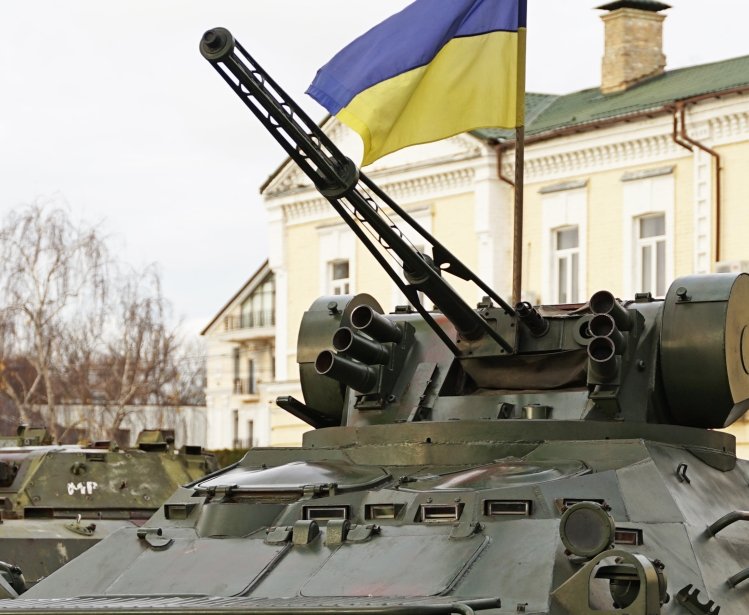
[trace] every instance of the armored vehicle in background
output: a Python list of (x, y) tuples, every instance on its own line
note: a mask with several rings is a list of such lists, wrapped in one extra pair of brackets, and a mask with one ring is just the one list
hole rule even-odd
[(0, 439), (0, 563), (0, 586), (5, 580), (19, 594), (121, 527), (140, 527), (180, 485), (191, 482), (217, 469), (215, 458), (196, 447), (186, 446), (177, 451), (160, 430), (148, 430), (140, 434), (135, 448), (122, 450), (105, 441), (89, 448), (71, 445), (53, 445), (45, 429), (20, 427), (17, 437)]
[[(200, 51), (306, 173), (388, 273), (413, 305), (387, 315), (370, 295), (324, 297), (314, 302), (301, 323), (297, 355), (304, 401), (284, 397), (277, 403), (315, 428), (306, 434), (302, 449), (254, 449), (238, 465), (179, 490), (144, 526), (122, 529), (14, 601), (0, 601), (0, 609), (13, 613), (202, 613), (228, 611), (252, 614), (468, 614), (478, 612), (549, 615), (745, 615), (749, 610), (749, 463), (736, 459), (734, 437), (714, 430), (741, 417), (749, 404), (749, 276), (728, 274), (677, 279), (661, 301), (645, 293), (625, 302), (602, 290), (581, 305), (509, 306), (354, 166), (223, 28), (205, 33)], [(474, 282), (485, 298), (473, 309), (446, 282), (447, 273)], [(416, 251), (406, 238), (417, 233), (431, 254)], [(427, 310), (420, 299), (422, 292), (438, 309)], [(399, 230), (391, 216), (411, 227), (409, 234)]]

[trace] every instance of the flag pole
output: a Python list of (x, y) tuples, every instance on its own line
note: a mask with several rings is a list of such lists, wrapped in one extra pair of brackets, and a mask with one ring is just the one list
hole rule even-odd
[(513, 241), (513, 266), (512, 297), (515, 304), (521, 301), (522, 281), (522, 259), (523, 225), (524, 147), (524, 126), (516, 127), (515, 163), (514, 196)]

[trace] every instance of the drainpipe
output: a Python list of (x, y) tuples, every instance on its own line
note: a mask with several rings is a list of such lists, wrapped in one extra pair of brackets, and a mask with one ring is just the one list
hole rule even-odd
[[(691, 100), (677, 101), (674, 113), (674, 125), (676, 125), (676, 113), (678, 110), (680, 127), (680, 138), (685, 142), (703, 151), (711, 156), (715, 162), (715, 232), (715, 263), (720, 262), (721, 258), (721, 205), (722, 201), (721, 184), (722, 171), (720, 154), (715, 150), (703, 144), (692, 138), (687, 134), (686, 125), (686, 106)], [(677, 143), (685, 147), (691, 151), (693, 148), (675, 139)]]
[(679, 119), (679, 108), (674, 105), (673, 112), (673, 119), (672, 140), (678, 145), (692, 152), (694, 147), (685, 141), (681, 140), (678, 133)]
[(499, 179), (514, 188), (516, 184), (512, 180), (504, 175), (502, 170), (503, 162), (503, 156), (505, 152), (508, 148), (505, 143), (498, 142), (496, 143), (497, 161), (497, 174)]

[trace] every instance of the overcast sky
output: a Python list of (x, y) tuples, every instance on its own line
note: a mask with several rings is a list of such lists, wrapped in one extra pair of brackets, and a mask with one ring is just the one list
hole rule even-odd
[[(283, 159), (281, 150), (197, 51), (202, 31), (215, 26), (227, 26), (262, 66), (318, 121), (324, 110), (302, 94), (317, 69), (345, 44), (382, 19), (408, 5), (408, 0), (25, 0), (0, 2), (0, 22), (5, 27), (0, 42), (0, 215), (26, 202), (52, 197), (67, 203), (74, 217), (100, 224), (116, 249), (133, 265), (160, 262), (166, 295), (193, 331), (205, 325), (266, 257), (265, 213), (257, 189)], [(529, 0), (527, 84), (530, 91), (565, 93), (598, 84), (604, 30), (594, 0)], [(745, 0), (713, 0), (709, 3), (696, 0), (672, 0), (665, 26), (664, 45), (669, 69), (749, 54), (749, 3)]]

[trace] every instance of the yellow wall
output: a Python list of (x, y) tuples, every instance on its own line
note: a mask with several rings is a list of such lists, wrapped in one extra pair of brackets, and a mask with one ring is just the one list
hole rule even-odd
[(279, 407), (275, 406), (271, 410), (271, 441), (270, 445), (274, 447), (296, 447), (301, 446), (303, 434), (313, 428), (311, 426), (298, 419)]
[[(432, 235), (439, 241), (470, 269), (474, 272), (478, 272), (478, 260), (477, 241), (475, 229), (475, 211), (473, 194), (464, 194), (435, 201), (434, 210)], [(447, 274), (448, 281), (464, 299), (468, 301), (473, 306), (480, 297), (472, 284), (451, 276)]]
[(721, 260), (749, 260), (749, 242), (747, 238), (749, 231), (749, 143), (742, 143), (719, 148), (723, 172), (722, 183), (723, 192), (722, 197), (722, 235)]
[(694, 270), (694, 187), (693, 164), (691, 157), (675, 161), (674, 178), (675, 182), (674, 201), (674, 214), (675, 220), (674, 239), (675, 277), (691, 274)]
[[(303, 314), (320, 294), (320, 274), (317, 224), (311, 223), (302, 225), (287, 226), (287, 252), (286, 257), (288, 276), (287, 327), (289, 348), (296, 348), (297, 335)], [(289, 356), (287, 366), (288, 376), (293, 379), (298, 376), (298, 369), (295, 356)], [(287, 349), (280, 348), (275, 351), (285, 353)]]
[[(524, 208), (523, 231), (524, 236), (523, 247), (523, 273), (522, 286), (524, 291), (535, 295), (527, 297), (536, 304), (536, 298), (541, 296), (542, 290), (541, 286), (542, 274), (542, 248), (540, 239), (542, 232), (541, 196), (538, 191), (544, 184), (525, 184), (524, 197)], [(512, 241), (511, 235), (507, 240)]]
[[(372, 296), (378, 301), (385, 312), (391, 311), (394, 307), (392, 303), (392, 289), (393, 283), (360, 240), (356, 239), (356, 259), (355, 286), (353, 290), (357, 293), (366, 293)], [(391, 264), (391, 260), (387, 259)]]
[[(584, 273), (588, 295), (600, 289), (608, 289), (617, 294), (621, 293), (624, 287), (622, 255), (623, 185), (621, 178), (625, 173), (642, 171), (653, 167), (674, 166), (674, 276), (689, 274), (693, 269), (693, 236), (694, 222), (692, 160), (688, 158), (652, 165), (637, 165), (580, 176), (563, 177), (565, 182), (580, 180), (586, 181), (587, 211), (587, 238), (581, 238), (587, 251), (587, 269)], [(538, 190), (555, 182), (525, 184), (524, 246), (528, 271), (525, 275), (525, 288), (542, 294), (543, 250), (542, 242), (550, 239), (542, 236), (542, 195)], [(540, 296), (542, 301), (548, 301), (547, 297)]]
[(588, 215), (587, 233), (588, 231), (586, 285), (588, 296), (600, 289), (610, 289), (617, 294), (621, 294), (624, 283), (622, 272), (623, 268), (621, 256), (623, 249), (622, 241), (623, 189), (621, 178), (626, 169), (618, 169), (593, 175), (589, 178), (587, 211)]

